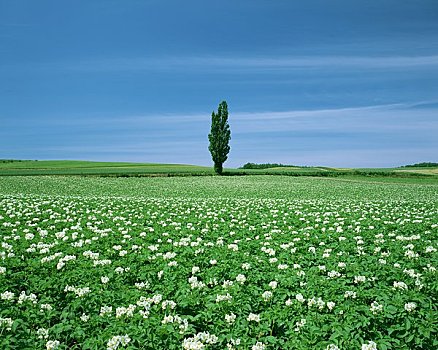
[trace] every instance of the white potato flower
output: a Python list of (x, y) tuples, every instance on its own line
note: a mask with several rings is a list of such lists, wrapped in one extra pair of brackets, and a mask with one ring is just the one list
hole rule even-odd
[(243, 263), (241, 267), (243, 268), (241, 269), (248, 270), (249, 270), (251, 266), (249, 263)]
[(260, 322), (261, 318), (260, 320), (260, 315), (252, 313), (250, 313), (247, 318), (247, 321), (251, 322), (252, 321), (256, 322)]
[(368, 344), (362, 344), (361, 350), (377, 350), (377, 345), (376, 343), (372, 341), (368, 341)]
[(59, 348), (60, 342), (56, 340), (49, 340), (48, 342), (47, 340), (46, 346), (46, 350), (54, 350)]
[(9, 291), (6, 291), (0, 294), (0, 298), (3, 300), (6, 300), (11, 301), (14, 297), (14, 293)]
[(236, 319), (236, 315), (233, 313), (229, 314), (226, 314), (225, 317), (226, 322), (230, 324), (234, 323)]
[(304, 303), (306, 300), (301, 293), (300, 293), (296, 295), (296, 300), (300, 302), (300, 303)]
[(337, 345), (333, 344), (329, 344), (326, 348), (326, 350), (340, 350), (340, 349)]
[(253, 345), (251, 349), (254, 350), (265, 350), (266, 348), (265, 344), (262, 344), (264, 343), (258, 341), (255, 345)]
[(49, 337), (49, 333), (47, 329), (43, 328), (39, 328), (37, 331), (38, 339), (47, 339)]
[(269, 287), (273, 289), (276, 289), (278, 284), (278, 282), (276, 281), (272, 281), (269, 283)]
[(418, 305), (414, 302), (409, 302), (404, 305), (404, 309), (408, 312), (411, 312), (415, 310), (417, 306)]
[(245, 275), (241, 274), (238, 274), (236, 277), (236, 281), (241, 284), (244, 284), (246, 280), (246, 279)]
[(372, 303), (370, 309), (371, 312), (375, 315), (383, 311), (383, 305), (378, 303), (379, 302), (375, 301), (373, 302)]
[(263, 301), (267, 301), (272, 298), (273, 294), (271, 291), (266, 291), (262, 294), (262, 298), (265, 300)]
[(12, 328), (12, 326), (14, 321), (10, 318), (4, 318), (0, 317), (0, 328), (3, 327), (5, 327), (9, 332)]

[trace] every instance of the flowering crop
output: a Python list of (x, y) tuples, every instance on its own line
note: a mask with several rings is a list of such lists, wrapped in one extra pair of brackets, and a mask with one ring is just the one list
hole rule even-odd
[[(205, 196), (198, 196), (200, 189), (174, 192), (172, 197), (167, 196), (169, 179), (130, 179), (125, 184), (128, 194), (134, 182), (142, 194), (119, 196), (90, 187), (90, 194), (72, 195), (67, 187), (61, 186), (57, 194), (44, 192), (44, 181), (71, 184), (71, 189), (114, 179), (98, 179), (94, 182), (80, 178), (22, 178), (4, 180), (9, 184), (30, 182), (25, 195), (0, 186), (0, 251), (0, 349), (281, 349), (437, 349), (437, 309), (438, 214), (437, 185), (426, 186), (389, 184), (385, 198), (371, 200), (373, 185), (368, 183), (345, 184), (354, 189), (350, 196), (332, 198), (334, 180), (279, 178), (269, 180), (283, 187), (288, 196), (270, 195), (253, 189), (246, 195), (225, 189), (219, 199), (210, 194), (217, 193), (216, 178), (196, 179), (176, 179), (176, 183), (202, 183)], [(264, 186), (267, 177), (255, 177), (248, 180), (253, 186)], [(305, 182), (317, 195), (300, 194)], [(230, 184), (241, 184), (243, 180), (230, 178)], [(156, 190), (161, 184), (165, 195), (159, 196)], [(289, 196), (297, 182), (297, 196)], [(150, 195), (142, 186), (153, 186)], [(42, 191), (36, 184), (40, 180)]]

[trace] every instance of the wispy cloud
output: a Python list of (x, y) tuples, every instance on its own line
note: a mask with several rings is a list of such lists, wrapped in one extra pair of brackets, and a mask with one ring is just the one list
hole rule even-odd
[(295, 68), (306, 67), (348, 66), (359, 67), (402, 67), (432, 65), (438, 65), (438, 55), (433, 56), (384, 56), (380, 57), (376, 56), (323, 56), (293, 57), (222, 57), (218, 58), (212, 57), (207, 58), (205, 57), (190, 58), (186, 61), (196, 64), (232, 66), (249, 67)]
[(147, 69), (151, 67), (156, 68), (177, 68), (181, 67), (214, 68), (261, 69), (288, 69), (336, 67), (343, 68), (394, 68), (413, 67), (438, 66), (438, 55), (433, 56), (410, 56), (360, 57), (352, 56), (284, 57), (193, 57), (184, 57), (176, 58), (170, 57), (142, 59), (138, 59), (115, 61), (109, 61), (100, 68), (107, 69)]
[[(438, 128), (438, 120), (436, 116), (438, 112), (438, 100), (429, 100), (403, 103), (386, 104), (332, 108), (278, 111), (246, 112), (230, 112), (229, 120), (235, 132), (245, 132), (301, 130), (324, 130), (331, 129), (336, 130), (359, 129), (364, 130), (401, 129)], [(115, 128), (119, 130), (136, 130), (140, 132), (150, 129), (160, 133), (175, 129), (205, 126), (209, 126), (210, 120), (210, 112), (194, 113), (162, 113), (131, 115), (118, 115), (108, 116), (104, 115), (78, 116), (74, 115), (50, 117), (38, 117), (33, 119), (40, 125), (48, 124), (57, 128), (67, 127), (80, 128), (86, 127), (92, 130), (98, 127), (98, 135)], [(153, 138), (159, 137), (158, 133), (149, 136)], [(18, 124), (17, 119), (13, 124)]]
[[(419, 101), (419, 102), (324, 109), (263, 112), (230, 112), (230, 122), (232, 133), (232, 149), (228, 166), (238, 166), (248, 161), (264, 162), (268, 161), (299, 164), (313, 164), (339, 166), (376, 166), (395, 165), (424, 160), (434, 161), (433, 157), (438, 153), (438, 125), (436, 101)], [(14, 154), (15, 145), (6, 140), (23, 139), (23, 128), (27, 128), (27, 141), (32, 145), (32, 151), (53, 158), (107, 159), (191, 163), (208, 165), (210, 161), (207, 136), (210, 125), (209, 112), (188, 114), (157, 114), (116, 116), (110, 117), (76, 118), (36, 119), (35, 124), (29, 123), (24, 126), (17, 125), (8, 131), (2, 149), (9, 154)]]
[(305, 110), (296, 110), (280, 112), (246, 113), (238, 113), (234, 115), (232, 119), (238, 130), (245, 132), (264, 132), (287, 131), (358, 131), (366, 131), (381, 132), (391, 130), (431, 130), (431, 128), (438, 132), (438, 121), (436, 117), (438, 110), (433, 108), (425, 109), (412, 109), (412, 106), (420, 106), (422, 103), (401, 103), (395, 104), (329, 109)]
[[(438, 66), (438, 55), (401, 56), (308, 56), (213, 56), (203, 55), (205, 56), (157, 56), (135, 57), (122, 57), (116, 58), (98, 57), (78, 59), (74, 61), (50, 61), (35, 63), (27, 62), (25, 69), (47, 69), (68, 70), (82, 72), (104, 72), (157, 71), (200, 70), (204, 71), (215, 70), (225, 70), (230, 71), (237, 70), (241, 72), (249, 71), (278, 70), (323, 69), (403, 69), (429, 68)], [(13, 63), (3, 65), (3, 69), (7, 70), (15, 67)]]

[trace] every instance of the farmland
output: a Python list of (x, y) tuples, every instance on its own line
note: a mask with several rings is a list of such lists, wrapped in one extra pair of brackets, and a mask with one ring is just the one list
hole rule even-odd
[(152, 177), (0, 176), (0, 348), (11, 349), (365, 349), (437, 349), (438, 184), (435, 178), (347, 177), (332, 178), (253, 175), (228, 177)]
[[(141, 163), (117, 162), (103, 162), (68, 160), (44, 160), (40, 161), (30, 160), (0, 160), (0, 176), (18, 176), (71, 175), (117, 177), (141, 177), (164, 176), (210, 176), (214, 174), (212, 167), (185, 164)], [(339, 168), (320, 166), (274, 166), (260, 169), (234, 168), (225, 168), (225, 175), (272, 175), (333, 177), (344, 176), (378, 176), (412, 178), (416, 177), (431, 178), (438, 181), (438, 166), (418, 167), (413, 166), (396, 168)]]
[(60, 161), (32, 161), (6, 161), (0, 162), (0, 175), (109, 175), (118, 176), (137, 175), (141, 174), (145, 175), (158, 174), (176, 174), (181, 175), (188, 174), (193, 175), (204, 174), (212, 174), (211, 168), (201, 166), (178, 164), (135, 163), (123, 162), (99, 162), (62, 160)]

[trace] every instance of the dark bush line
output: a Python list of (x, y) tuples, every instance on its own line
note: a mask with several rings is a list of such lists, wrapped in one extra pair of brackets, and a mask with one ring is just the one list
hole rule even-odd
[(400, 168), (415, 168), (420, 167), (424, 168), (433, 167), (438, 167), (438, 163), (430, 162), (423, 162), (419, 163), (413, 164), (401, 166)]
[(300, 166), (292, 165), (287, 165), (279, 163), (263, 163), (257, 164), (259, 163), (254, 163), (248, 162), (238, 169), (266, 169), (280, 167), (298, 167)]
[(9, 159), (0, 159), (0, 163), (8, 163), (25, 162), (33, 162), (33, 161), (37, 162), (39, 160), (25, 160)]
[(224, 176), (242, 176), (261, 175), (284, 176), (293, 176), (297, 177), (301, 176), (314, 177), (329, 177), (352, 176), (384, 177), (411, 178), (427, 178), (434, 177), (434, 175), (415, 173), (406, 173), (387, 171), (365, 171), (355, 170), (353, 171), (326, 171), (304, 172), (296, 172), (290, 171), (274, 172), (270, 171), (253, 173), (251, 172), (224, 172)]

